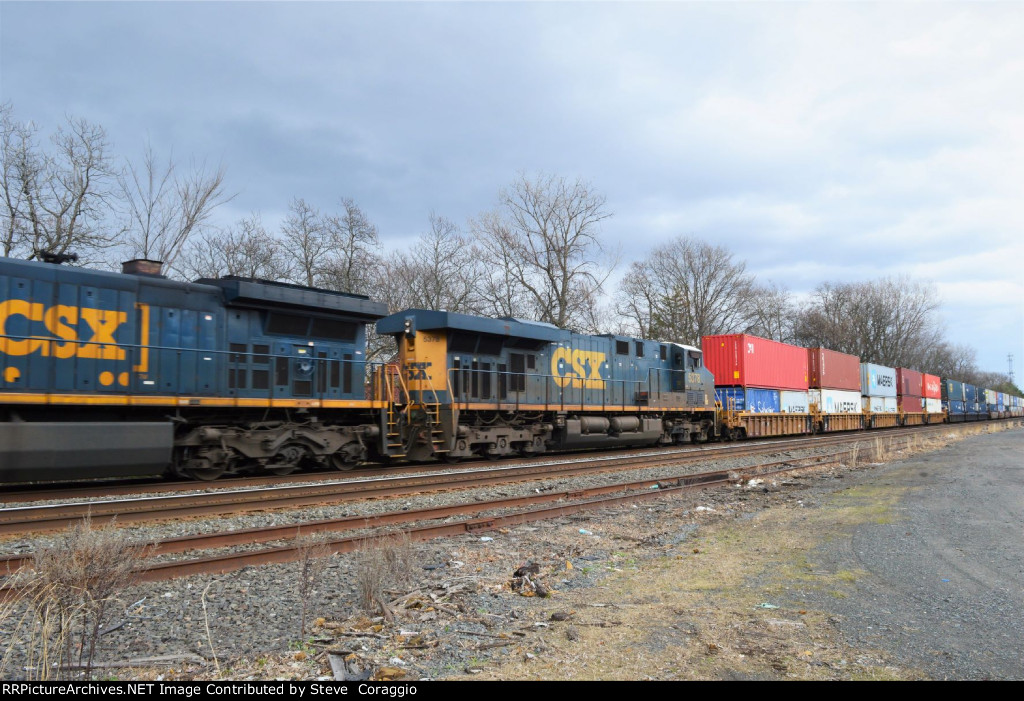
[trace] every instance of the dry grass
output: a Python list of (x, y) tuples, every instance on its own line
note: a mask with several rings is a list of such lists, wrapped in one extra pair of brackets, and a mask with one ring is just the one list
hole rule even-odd
[(392, 616), (387, 604), (388, 598), (387, 593), (410, 585), (415, 581), (416, 571), (416, 551), (407, 534), (401, 533), (377, 537), (369, 540), (355, 555), (355, 570), (358, 604), (369, 613), (381, 613), (390, 620)]
[[(799, 589), (844, 598), (866, 573), (859, 570), (828, 567), (814, 560), (815, 549), (824, 539), (841, 538), (855, 525), (894, 519), (892, 509), (904, 491), (898, 487), (845, 489), (828, 499), (827, 509), (780, 504), (738, 523), (727, 517), (702, 517), (697, 536), (677, 545), (650, 552), (634, 551), (635, 567), (624, 568), (614, 557), (599, 586), (557, 591), (550, 606), (573, 611), (574, 637), (557, 628), (530, 645), (548, 648), (530, 660), (525, 655), (531, 648), (510, 649), (503, 663), (472, 678), (516, 679), (752, 679), (919, 678), (917, 670), (894, 667), (882, 652), (851, 649), (837, 633), (828, 613), (798, 595)], [(654, 522), (639, 510), (619, 511), (601, 536), (604, 542), (620, 537), (631, 541), (659, 523), (680, 517), (666, 514)], [(579, 571), (578, 567), (556, 574), (569, 581)], [(535, 612), (540, 621), (547, 615), (547, 608)]]
[(66, 677), (73, 668), (83, 670), (85, 676), (90, 677), (98, 639), (112, 603), (138, 579), (135, 572), (148, 546), (135, 543), (113, 523), (96, 529), (87, 518), (60, 535), (52, 545), (37, 552), (32, 567), (9, 578), (8, 585), (19, 592), (0, 607), (0, 622), (8, 639), (0, 669), (0, 674), (6, 677), (15, 658), (20, 658), (25, 677), (43, 680)]
[(299, 571), (296, 587), (301, 604), (300, 623), (300, 636), (304, 638), (306, 633), (307, 612), (321, 588), (320, 583), (329, 563), (329, 559), (333, 553), (330, 547), (325, 541), (324, 534), (302, 535), (297, 539)]

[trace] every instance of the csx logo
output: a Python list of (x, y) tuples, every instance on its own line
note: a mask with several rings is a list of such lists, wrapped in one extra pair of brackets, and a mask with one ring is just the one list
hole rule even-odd
[(606, 355), (600, 352), (579, 350), (561, 347), (554, 351), (551, 362), (551, 367), (556, 383), (563, 387), (580, 383), (584, 389), (604, 389), (604, 381), (601, 372), (602, 368), (607, 370)]
[[(118, 328), (127, 321), (127, 312), (63, 305), (56, 305), (46, 308), (43, 304), (20, 300), (7, 300), (0, 303), (0, 352), (12, 356), (20, 356), (40, 352), (43, 356), (91, 358), (110, 360), (121, 360), (125, 358), (124, 350), (117, 347), (114, 335)], [(23, 339), (7, 338), (6, 326), (10, 318), (20, 316), (31, 322), (42, 322), (54, 339), (37, 338)], [(84, 321), (92, 333), (86, 338), (79, 338), (79, 321)]]
[(432, 363), (428, 362), (412, 362), (406, 364), (407, 372), (409, 380), (429, 380), (430, 378), (427, 372), (427, 368), (431, 367)]

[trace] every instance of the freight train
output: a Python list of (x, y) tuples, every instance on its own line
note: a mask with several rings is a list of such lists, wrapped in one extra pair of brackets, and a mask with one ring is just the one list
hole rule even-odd
[[(588, 336), (523, 319), (492, 319), (432, 310), (409, 310), (388, 316), (385, 306), (360, 295), (237, 277), (181, 282), (167, 280), (152, 261), (129, 261), (118, 274), (0, 257), (0, 482), (43, 481), (109, 476), (171, 475), (207, 480), (226, 474), (261, 473), (286, 474), (298, 469), (350, 469), (365, 461), (489, 458), (587, 448), (668, 444), (1014, 415), (1024, 412), (1019, 397), (965, 395), (968, 385), (942, 380), (946, 406), (939, 412), (888, 411), (884, 403), (853, 407), (847, 397), (832, 411), (828, 386), (809, 392), (807, 376), (776, 388), (739, 375), (754, 366), (737, 354), (736, 378), (704, 363), (716, 338), (705, 338), (705, 348), (612, 335)], [(367, 363), (366, 324), (375, 322), (378, 333), (394, 337), (399, 351), (394, 363)], [(771, 402), (772, 392), (791, 392), (785, 410)], [(750, 405), (746, 398), (759, 391), (769, 404)], [(745, 336), (742, 350), (770, 342)]]

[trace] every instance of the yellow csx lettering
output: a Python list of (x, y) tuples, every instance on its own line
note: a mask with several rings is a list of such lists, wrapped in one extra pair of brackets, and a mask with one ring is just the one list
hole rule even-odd
[[(14, 357), (39, 352), (44, 356), (91, 358), (109, 360), (121, 360), (125, 358), (124, 350), (117, 347), (114, 335), (117, 329), (127, 321), (127, 312), (61, 305), (44, 308), (43, 304), (20, 300), (7, 300), (0, 303), (0, 352)], [(9, 317), (20, 316), (32, 321), (41, 322), (53, 336), (53, 340), (40, 338), (24, 339), (7, 338), (6, 325)], [(80, 343), (76, 327), (81, 319), (91, 328), (92, 336)]]
[(554, 351), (551, 362), (552, 373), (557, 384), (563, 387), (568, 385), (575, 386), (581, 381), (583, 389), (603, 389), (606, 381), (601, 377), (600, 371), (602, 367), (606, 367), (606, 357), (604, 353), (566, 348), (562, 347)]

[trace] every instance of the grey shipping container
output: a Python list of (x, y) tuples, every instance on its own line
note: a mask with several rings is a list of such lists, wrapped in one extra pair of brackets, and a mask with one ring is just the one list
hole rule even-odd
[(897, 397), (896, 373), (895, 369), (883, 366), (867, 363), (861, 363), (861, 396), (872, 396)]

